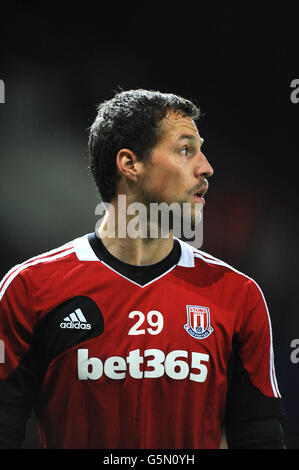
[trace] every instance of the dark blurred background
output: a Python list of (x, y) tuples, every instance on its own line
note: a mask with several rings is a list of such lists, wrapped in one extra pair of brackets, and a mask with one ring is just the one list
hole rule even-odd
[[(291, 361), (291, 340), (299, 339), (297, 242), (298, 236), (298, 206), (297, 177), (299, 105), (291, 101), (291, 81), (299, 77), (299, 8), (251, 7), (201, 7), (200, 3), (188, 4), (174, 3), (170, 10), (161, 9), (149, 3), (133, 7), (74, 6), (54, 8), (50, 2), (36, 8), (16, 2), (8, 9), (1, 8), (0, 57), (0, 78), (5, 82), (5, 104), (0, 104), (0, 152), (1, 164), (0, 187), (0, 278), (14, 265), (93, 230), (97, 219), (94, 212), (99, 199), (87, 166), (87, 131), (95, 117), (97, 104), (112, 97), (116, 89), (145, 88), (180, 94), (200, 105), (204, 116), (199, 124), (200, 133), (205, 139), (203, 150), (215, 170), (204, 211), (204, 240), (202, 249), (227, 262), (255, 279), (263, 289), (272, 317), (276, 371), (286, 410), (285, 430), (288, 448), (299, 448), (299, 364)], [(34, 416), (29, 424), (24, 448), (38, 448)]]

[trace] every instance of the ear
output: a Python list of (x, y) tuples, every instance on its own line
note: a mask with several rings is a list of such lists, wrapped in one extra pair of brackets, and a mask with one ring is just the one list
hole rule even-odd
[(127, 149), (121, 149), (117, 154), (116, 159), (116, 163), (119, 173), (129, 179), (129, 180), (137, 182), (137, 178), (140, 173), (142, 162), (138, 161), (137, 157), (131, 150)]

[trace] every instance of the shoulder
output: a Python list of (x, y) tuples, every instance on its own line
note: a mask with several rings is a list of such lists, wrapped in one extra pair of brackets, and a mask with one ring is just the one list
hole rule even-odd
[(211, 254), (196, 248), (181, 240), (179, 240), (181, 247), (181, 257), (178, 264), (179, 266), (188, 267), (192, 267), (199, 272), (203, 272), (203, 275), (219, 277), (219, 276), (238, 281), (243, 284), (252, 285), (259, 289), (259, 287), (255, 280), (245, 273), (237, 269), (228, 263), (216, 257)]
[(237, 299), (241, 302), (242, 308), (250, 310), (255, 308), (259, 305), (269, 314), (266, 300), (262, 289), (255, 279), (244, 273), (222, 260), (204, 251), (197, 249), (186, 243), (179, 240), (181, 247), (181, 258), (178, 265), (187, 268), (192, 268), (188, 276), (188, 271), (183, 274), (184, 278), (189, 279), (192, 284), (199, 286), (205, 287), (221, 296), (222, 302), (226, 298), (232, 298)]
[(40, 283), (43, 282), (44, 277), (48, 277), (52, 273), (64, 269), (70, 262), (75, 263), (79, 261), (77, 254), (78, 248), (83, 244), (85, 239), (87, 240), (87, 235), (84, 235), (48, 251), (39, 254), (13, 266), (5, 275), (0, 282), (0, 301), (9, 287), (10, 286), (17, 285), (26, 290), (29, 290), (29, 283), (37, 279), (38, 279)]

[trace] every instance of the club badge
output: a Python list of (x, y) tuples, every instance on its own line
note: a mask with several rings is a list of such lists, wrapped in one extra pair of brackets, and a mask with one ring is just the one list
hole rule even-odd
[(208, 337), (214, 330), (210, 324), (210, 311), (208, 307), (191, 305), (186, 305), (187, 315), (187, 324), (183, 326), (189, 334), (193, 337), (199, 339), (203, 339)]

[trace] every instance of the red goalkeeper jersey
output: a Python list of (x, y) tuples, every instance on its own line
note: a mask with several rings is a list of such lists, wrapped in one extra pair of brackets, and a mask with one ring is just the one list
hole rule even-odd
[(0, 283), (0, 338), (4, 346), (3, 360), (0, 366), (0, 444), (1, 448), (21, 446), (26, 422), (32, 408), (37, 418), (42, 448), (87, 449), (184, 449), (207, 449), (220, 447), (223, 426), (226, 431), (229, 447), (283, 447), (283, 435), (280, 423), (283, 414), (280, 395), (275, 375), (270, 318), (262, 292), (253, 280), (212, 256), (176, 239), (171, 253), (156, 265), (140, 267), (129, 265), (118, 260), (109, 253), (95, 234), (89, 234), (12, 268)]

